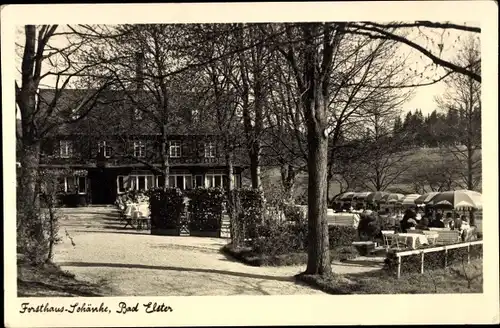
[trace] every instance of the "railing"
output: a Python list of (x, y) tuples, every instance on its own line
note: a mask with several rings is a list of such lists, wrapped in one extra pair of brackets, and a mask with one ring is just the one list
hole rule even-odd
[(395, 253), (397, 260), (397, 278), (399, 279), (401, 275), (401, 258), (407, 256), (416, 255), (421, 254), (421, 264), (420, 273), (423, 274), (424, 272), (424, 259), (426, 253), (431, 253), (441, 251), (445, 251), (444, 260), (444, 268), (446, 268), (448, 264), (447, 261), (447, 251), (452, 249), (463, 248), (467, 247), (467, 263), (470, 263), (470, 246), (477, 245), (482, 245), (484, 241), (480, 240), (479, 241), (475, 241), (448, 245), (432, 247), (432, 248), (419, 249), (415, 250), (403, 251)]

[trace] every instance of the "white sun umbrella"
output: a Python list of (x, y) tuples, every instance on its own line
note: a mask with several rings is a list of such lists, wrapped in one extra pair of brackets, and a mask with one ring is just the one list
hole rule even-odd
[(403, 206), (408, 207), (416, 206), (415, 200), (421, 196), (422, 195), (416, 194), (407, 194), (409, 195), (404, 195), (406, 196), (397, 203)]
[(482, 209), (482, 194), (474, 191), (466, 190), (456, 190), (454, 191), (450, 191), (442, 192), (434, 196), (428, 204), (429, 204), (435, 207), (441, 207), (453, 209), (462, 209), (469, 208)]

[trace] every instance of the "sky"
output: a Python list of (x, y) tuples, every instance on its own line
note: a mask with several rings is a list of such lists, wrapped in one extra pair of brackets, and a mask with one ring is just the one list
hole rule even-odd
[[(423, 45), (434, 52), (437, 48), (436, 43), (443, 43), (443, 48), (441, 58), (449, 60), (455, 57), (457, 48), (460, 42), (470, 35), (474, 35), (474, 33), (461, 32), (448, 30), (444, 32), (433, 30), (425, 30), (418, 32), (412, 29), (408, 35), (409, 39), (414, 41), (420, 45)], [(446, 90), (445, 82), (439, 82), (431, 85), (419, 87), (414, 89), (413, 97), (406, 102), (401, 107), (402, 115), (409, 111), (420, 109), (424, 115), (430, 114), (433, 110), (437, 109), (434, 97), (442, 95)], [(403, 44), (399, 48), (399, 55), (408, 55), (409, 68), (415, 69), (419, 72), (424, 72), (426, 77), (431, 78), (441, 77), (445, 71), (442, 67), (429, 66), (431, 62), (427, 57), (423, 56), (417, 51)], [(60, 46), (66, 42), (61, 36), (59, 39), (54, 40), (54, 45)], [(16, 36), (17, 42), (22, 44), (22, 28), (18, 28), (19, 33)], [(41, 83), (48, 85), (54, 85), (55, 80), (45, 79)], [(472, 22), (464, 22), (470, 26), (479, 26)], [(16, 63), (20, 68), (20, 59), (16, 55)], [(423, 79), (422, 82), (429, 82), (429, 79)], [(458, 24), (465, 24), (462, 22), (454, 22)], [(423, 69), (425, 66), (430, 68)]]

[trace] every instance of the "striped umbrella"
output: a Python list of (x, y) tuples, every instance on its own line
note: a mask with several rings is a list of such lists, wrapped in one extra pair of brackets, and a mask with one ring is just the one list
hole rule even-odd
[(353, 192), (346, 192), (342, 194), (338, 197), (339, 200), (344, 201), (351, 201), (354, 196), (355, 193)]
[(392, 193), (384, 196), (380, 199), (380, 203), (384, 203), (393, 204), (397, 203), (398, 201), (404, 198), (404, 194)]
[(423, 194), (415, 199), (415, 204), (419, 205), (422, 204), (426, 204), (430, 201), (431, 201), (434, 196), (440, 193), (438, 192), (430, 192)]
[(370, 192), (358, 192), (354, 194), (353, 199), (354, 200), (361, 201), (366, 200), (366, 198), (372, 193)]
[(369, 203), (378, 202), (379, 202), (381, 198), (388, 194), (387, 192), (379, 191), (375, 191), (377, 192), (372, 192), (366, 197), (365, 201)]
[(416, 194), (407, 194), (409, 195), (405, 195), (403, 199), (402, 199), (397, 203), (403, 206), (416, 206), (415, 199), (416, 199), (422, 195)]
[(454, 191), (448, 191), (439, 193), (432, 198), (428, 204), (433, 206), (437, 208), (460, 209), (469, 208), (482, 209), (482, 195), (481, 193), (469, 190), (456, 190)]

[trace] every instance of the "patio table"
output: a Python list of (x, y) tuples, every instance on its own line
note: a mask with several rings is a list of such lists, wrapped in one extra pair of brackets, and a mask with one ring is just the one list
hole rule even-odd
[(416, 249), (416, 241), (419, 240), (420, 244), (421, 245), (428, 244), (429, 242), (426, 236), (427, 235), (416, 233), (401, 233), (397, 234), (398, 241), (403, 241), (404, 244), (412, 249)]

